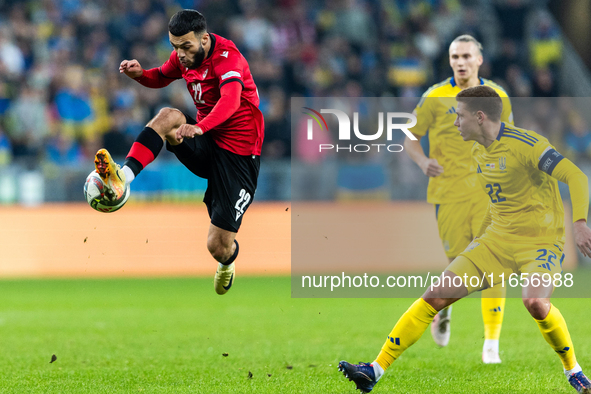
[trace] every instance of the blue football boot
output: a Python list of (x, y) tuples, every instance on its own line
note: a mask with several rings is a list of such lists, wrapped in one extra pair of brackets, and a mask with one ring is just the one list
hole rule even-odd
[(339, 369), (349, 381), (353, 381), (356, 385), (357, 389), (364, 393), (370, 393), (377, 382), (372, 364), (368, 363), (351, 364), (345, 361), (339, 361), (338, 371)]

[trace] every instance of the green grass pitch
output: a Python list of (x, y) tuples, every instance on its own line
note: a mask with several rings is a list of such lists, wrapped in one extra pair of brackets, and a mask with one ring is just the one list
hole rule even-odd
[[(343, 359), (353, 362), (373, 360), (396, 321), (413, 300), (405, 299), (290, 299), (290, 278), (240, 278), (226, 296), (215, 295), (211, 279), (23, 280), (0, 280), (0, 393), (354, 393), (354, 387), (337, 370), (338, 360)], [(428, 332), (393, 365), (375, 389), (376, 393), (574, 393), (564, 377), (559, 359), (545, 343), (535, 324), (518, 299), (507, 299), (505, 322), (501, 338), (501, 365), (482, 365), (480, 355), (483, 339), (479, 300), (469, 299), (458, 302), (453, 311), (451, 343), (447, 348), (437, 349)], [(588, 299), (558, 299), (553, 302), (560, 308), (568, 323), (580, 364), (591, 372)], [(58, 359), (50, 364), (53, 353)]]

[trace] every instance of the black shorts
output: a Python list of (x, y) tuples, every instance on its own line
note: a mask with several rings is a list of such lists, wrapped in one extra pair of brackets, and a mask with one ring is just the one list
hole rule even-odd
[[(213, 140), (208, 132), (203, 135), (192, 138), (185, 138), (181, 144), (173, 146), (166, 142), (166, 149), (174, 153), (180, 162), (194, 174), (209, 181), (203, 202), (206, 204), (212, 224), (225, 230), (233, 232), (238, 232), (244, 213), (251, 204), (256, 190), (260, 164), (260, 156), (251, 155), (245, 156), (239, 155), (219, 147)], [(188, 124), (196, 124), (195, 120), (185, 114)]]

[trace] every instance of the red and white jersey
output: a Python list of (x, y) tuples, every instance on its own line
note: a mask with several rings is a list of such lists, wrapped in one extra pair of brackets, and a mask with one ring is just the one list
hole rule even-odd
[(240, 155), (260, 155), (264, 136), (264, 121), (262, 113), (258, 108), (259, 104), (258, 91), (251, 74), (248, 63), (232, 41), (215, 34), (209, 33), (211, 38), (211, 45), (208, 55), (198, 69), (188, 69), (181, 64), (175, 51), (171, 53), (170, 57), (158, 70), (164, 78), (178, 79), (183, 78), (192, 97), (198, 111), (196, 119), (198, 123), (210, 113), (220, 98), (220, 88), (226, 83), (240, 83), (243, 87), (241, 95), (239, 108), (225, 121), (208, 132), (219, 147)]

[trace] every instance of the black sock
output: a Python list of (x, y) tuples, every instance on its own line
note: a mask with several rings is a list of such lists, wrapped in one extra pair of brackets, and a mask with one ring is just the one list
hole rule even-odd
[(236, 244), (236, 248), (234, 253), (227, 261), (222, 263), (224, 265), (229, 265), (233, 263), (237, 257), (237, 256), (239, 252), (239, 245), (237, 241), (235, 239), (234, 242)]

